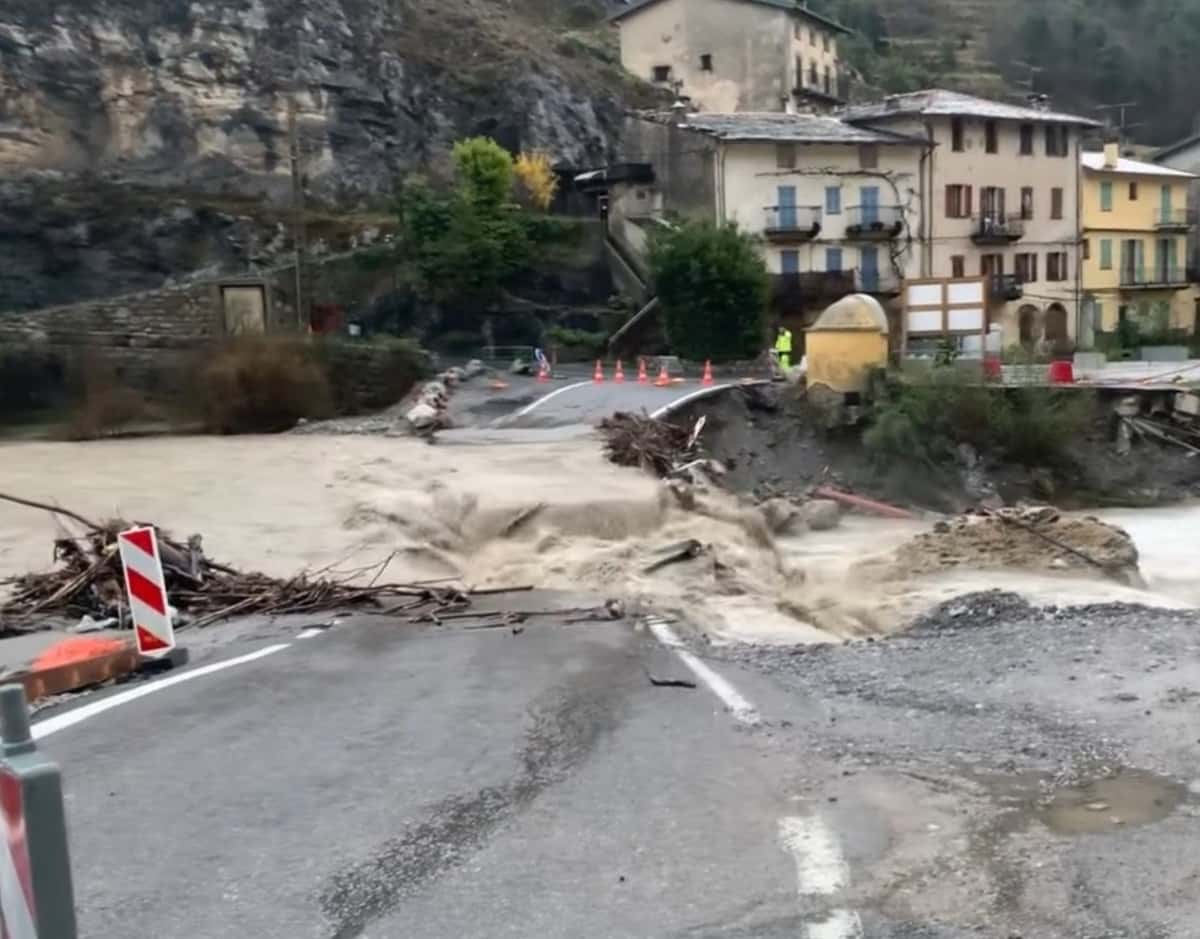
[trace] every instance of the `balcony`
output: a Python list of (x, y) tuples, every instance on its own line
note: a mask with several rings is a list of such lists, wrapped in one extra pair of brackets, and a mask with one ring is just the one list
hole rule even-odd
[(805, 272), (776, 275), (771, 282), (775, 308), (781, 312), (801, 312), (814, 306), (822, 306), (856, 291), (854, 272), (850, 271), (834, 272)]
[(845, 239), (850, 240), (891, 240), (902, 233), (904, 225), (904, 214), (902, 206), (859, 206), (847, 206), (846, 215)]
[(1156, 265), (1150, 268), (1121, 268), (1120, 273), (1120, 287), (1130, 289), (1153, 289), (1172, 288), (1186, 286), (1189, 282), (1184, 268), (1179, 265)]
[(1023, 237), (1025, 233), (1025, 221), (1018, 216), (1010, 216), (986, 214), (975, 219), (975, 223), (971, 238), (976, 244), (989, 245), (1000, 245), (1012, 243)]
[(765, 208), (764, 236), (770, 241), (784, 243), (806, 241), (816, 237), (821, 232), (821, 211), (819, 206), (771, 206)]
[(1002, 274), (1000, 275), (992, 275), (989, 279), (989, 295), (991, 300), (998, 302), (1006, 302), (1020, 299), (1023, 295), (1023, 281), (1014, 274)]
[(1186, 232), (1190, 228), (1187, 209), (1180, 209), (1160, 208), (1155, 211), (1155, 226), (1158, 231)]
[(890, 271), (866, 271), (858, 269), (853, 272), (854, 276), (854, 285), (857, 292), (877, 295), (892, 296), (899, 294), (901, 290), (901, 280), (896, 274)]

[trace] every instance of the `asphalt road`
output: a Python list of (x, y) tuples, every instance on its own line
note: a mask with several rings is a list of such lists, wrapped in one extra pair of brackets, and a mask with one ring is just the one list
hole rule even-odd
[[(947, 615), (913, 638), (821, 650), (696, 650), (698, 675), (650, 632), (626, 623), (530, 625), (520, 636), (500, 630), (433, 629), (369, 619), (301, 639), (264, 626), (202, 651), (201, 665), (288, 642), (285, 649), (121, 704), (47, 736), (41, 746), (64, 766), (82, 936), (212, 939), (219, 937), (807, 937), (811, 939), (1055, 939), (1170, 939), (1194, 936), (1200, 917), (1200, 626), (1195, 615), (1102, 609), (1066, 614), (1033, 612), (999, 602)], [(654, 686), (647, 676), (697, 679), (697, 688)], [(79, 699), (49, 715), (51, 721), (104, 697)]]
[(609, 381), (598, 383), (584, 379), (556, 385), (545, 385), (546, 395), (495, 421), (494, 427), (511, 428), (545, 428), (569, 425), (591, 425), (616, 411), (648, 412), (652, 414), (679, 406), (684, 401), (729, 387), (728, 382), (705, 387), (696, 379), (676, 382), (667, 386), (641, 385), (630, 379), (623, 383)]

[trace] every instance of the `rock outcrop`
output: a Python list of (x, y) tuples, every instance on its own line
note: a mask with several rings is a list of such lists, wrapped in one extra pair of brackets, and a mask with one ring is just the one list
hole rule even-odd
[[(623, 78), (600, 40), (581, 42), (524, 6), (537, 0), (175, 0), (74, 0), (70, 3), (1, 0), (0, 16), (0, 254), (18, 259), (0, 271), (0, 310), (70, 300), (38, 278), (43, 267), (55, 278), (78, 268), (103, 279), (108, 269), (107, 245), (113, 240), (131, 275), (112, 287), (131, 289), (191, 267), (244, 262), (254, 249), (228, 217), (209, 219), (196, 207), (207, 199), (259, 199), (281, 206), (291, 197), (293, 150), (299, 150), (308, 197), (327, 206), (355, 205), (386, 197), (398, 177), (415, 168), (443, 169), (450, 143), (464, 135), (488, 134), (512, 149), (542, 149), (569, 166), (595, 165), (613, 150)], [(145, 238), (129, 240), (130, 231), (105, 232), (105, 219), (129, 209), (113, 201), (112, 184), (158, 195), (131, 223)]]

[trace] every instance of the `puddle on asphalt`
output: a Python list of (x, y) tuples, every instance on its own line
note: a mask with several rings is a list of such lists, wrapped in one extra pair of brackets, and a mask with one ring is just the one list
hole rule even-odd
[(989, 775), (977, 778), (991, 790), (997, 801), (1014, 812), (1018, 821), (1037, 821), (1053, 832), (1064, 835), (1077, 835), (1111, 832), (1161, 821), (1173, 812), (1188, 796), (1188, 787), (1174, 780), (1141, 770), (1123, 769), (1111, 775), (1067, 785), (1056, 784), (1041, 774)]

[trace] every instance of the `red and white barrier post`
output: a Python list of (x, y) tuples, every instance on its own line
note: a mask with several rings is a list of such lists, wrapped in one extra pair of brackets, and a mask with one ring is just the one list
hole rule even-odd
[(144, 656), (155, 658), (166, 656), (176, 645), (161, 560), (154, 528), (146, 526), (119, 532), (118, 541), (138, 651)]

